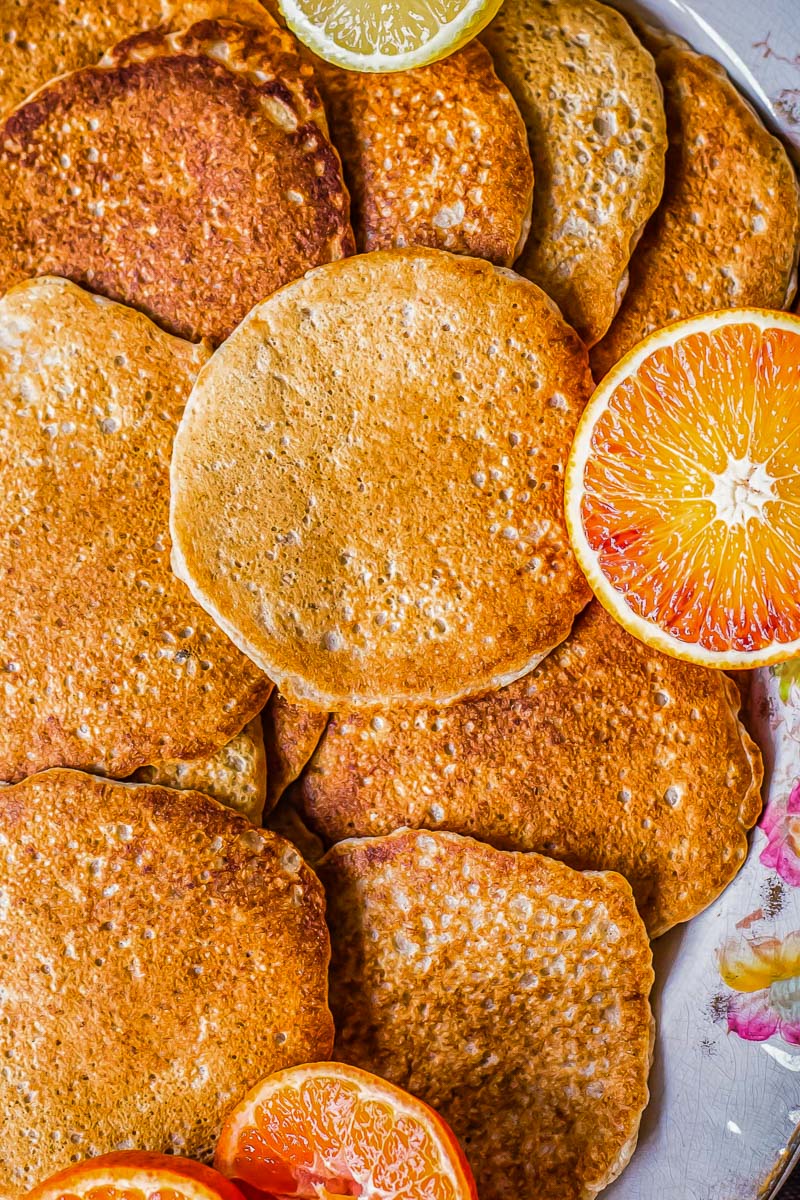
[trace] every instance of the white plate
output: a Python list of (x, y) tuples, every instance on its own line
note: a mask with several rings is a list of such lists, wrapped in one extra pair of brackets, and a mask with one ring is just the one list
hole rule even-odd
[[(755, 673), (750, 707), (768, 768), (765, 813), (752, 838), (748, 859), (740, 875), (710, 909), (655, 943), (657, 1044), (651, 1083), (651, 1103), (645, 1115), (635, 1156), (618, 1181), (602, 1194), (612, 1200), (762, 1200), (775, 1196), (800, 1153), (800, 662)], [(678, 33), (696, 49), (716, 57), (800, 164), (800, 0), (613, 0), (623, 12)], [(750, 966), (750, 985), (765, 984), (750, 994), (728, 987), (721, 973), (736, 953)]]

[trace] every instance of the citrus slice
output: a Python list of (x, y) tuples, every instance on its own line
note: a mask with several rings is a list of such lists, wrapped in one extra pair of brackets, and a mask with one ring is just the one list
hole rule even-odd
[(338, 1063), (319, 1063), (286, 1069), (271, 1076), (251, 1090), (225, 1122), (216, 1151), (215, 1166), (225, 1175), (238, 1181), (249, 1195), (251, 1188), (277, 1196), (327, 1200), (332, 1196), (400, 1197), (404, 1200), (478, 1200), (473, 1177), (455, 1137), (443, 1119), (425, 1104), (390, 1083), (359, 1069)]
[(343, 68), (365, 72), (393, 72), (428, 65), (456, 51), (485, 27), (499, 9), (502, 0), (392, 0), (349, 0), (348, 4), (336, 0), (278, 0), (288, 26), (304, 44), (320, 57)]
[(163, 1154), (139, 1151), (113, 1153), (83, 1161), (67, 1168), (35, 1187), (25, 1200), (142, 1200), (243, 1200), (242, 1194), (232, 1182), (211, 1168), (185, 1158)]
[(567, 468), (565, 495), (568, 528), (576, 556), (600, 602), (635, 637), (675, 657), (718, 668), (755, 667), (800, 655), (800, 318), (760, 309), (723, 310), (676, 323), (645, 338), (612, 369), (593, 394), (578, 427)]

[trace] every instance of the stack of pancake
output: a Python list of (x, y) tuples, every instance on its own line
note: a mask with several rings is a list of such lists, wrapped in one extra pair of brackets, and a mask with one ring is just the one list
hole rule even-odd
[(800, 192), (790, 161), (716, 63), (592, 0), (508, 0), (479, 40), (428, 68), (385, 76), (347, 73), (313, 59), (256, 0), (14, 1), (0, 13), (0, 781), (0, 1192), (13, 1197), (79, 1157), (130, 1146), (208, 1156), (224, 1113), (259, 1077), (293, 1063), (335, 1056), (379, 1072), (437, 1106), (461, 1139), (485, 1200), (589, 1198), (619, 1174), (634, 1149), (652, 1048), (650, 939), (704, 909), (737, 873), (760, 809), (761, 757), (739, 720), (739, 692), (726, 676), (667, 658), (633, 640), (593, 601), (568, 546), (562, 480), (573, 431), (595, 381), (644, 334), (672, 319), (723, 306), (791, 307), (800, 245)]

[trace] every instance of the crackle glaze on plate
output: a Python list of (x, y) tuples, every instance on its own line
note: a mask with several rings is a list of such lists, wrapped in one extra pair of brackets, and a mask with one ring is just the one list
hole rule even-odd
[[(657, 1040), (651, 1082), (652, 1099), (643, 1121), (638, 1147), (627, 1170), (603, 1195), (610, 1200), (772, 1200), (800, 1157), (800, 659), (753, 674), (750, 701), (751, 729), (764, 750), (766, 769), (764, 814), (753, 835), (747, 862), (736, 880), (707, 912), (655, 942)], [(800, 165), (800, 0), (611, 0), (622, 12), (680, 35), (696, 49), (717, 58)]]

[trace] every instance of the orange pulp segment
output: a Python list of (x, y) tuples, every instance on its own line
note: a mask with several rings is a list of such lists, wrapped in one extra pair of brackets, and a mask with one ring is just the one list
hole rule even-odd
[[(66, 1183), (61, 1186), (68, 1190), (57, 1192), (59, 1200), (76, 1200), (80, 1197), (84, 1200), (154, 1200), (153, 1190), (147, 1186), (130, 1186), (124, 1183), (106, 1184), (97, 1187), (91, 1186), (86, 1192), (79, 1188), (78, 1192), (71, 1190), (70, 1183)], [(185, 1193), (159, 1185), (155, 1194), (158, 1200), (185, 1200)]]
[(677, 323), (650, 335), (614, 367), (596, 390), (579, 424), (568, 465), (565, 490), (568, 526), (578, 560), (599, 600), (634, 636), (674, 656), (715, 667), (750, 667), (779, 661), (800, 653), (800, 319), (783, 313), (748, 309), (717, 312)]
[(476, 1200), (475, 1184), (464, 1156), (449, 1126), (428, 1106), (388, 1082), (359, 1069), (337, 1063), (320, 1063), (291, 1068), (273, 1075), (254, 1088), (226, 1120), (217, 1148), (214, 1165), (225, 1175), (240, 1182), (247, 1194), (252, 1189), (280, 1196), (325, 1200), (331, 1196), (400, 1197), (404, 1200)]

